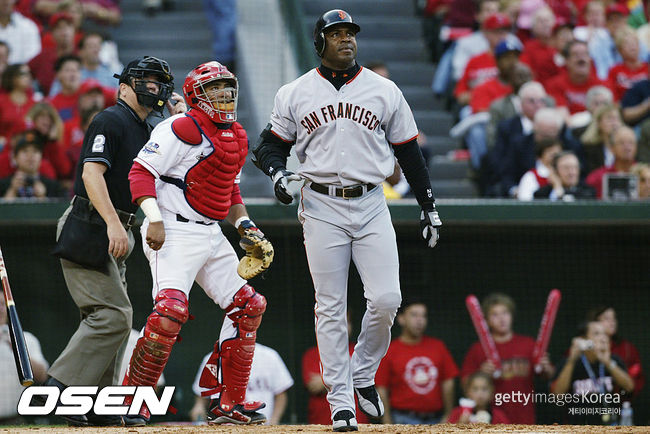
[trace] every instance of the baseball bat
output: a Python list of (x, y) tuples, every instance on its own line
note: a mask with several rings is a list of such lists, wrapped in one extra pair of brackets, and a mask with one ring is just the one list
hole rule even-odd
[(540, 373), (542, 369), (540, 361), (546, 352), (549, 344), (557, 313), (561, 299), (561, 293), (558, 289), (554, 289), (549, 292), (544, 313), (541, 322), (540, 327), (533, 351), (533, 361), (535, 368), (535, 372)]
[(2, 283), (2, 287), (9, 320), (8, 324), (11, 342), (18, 375), (20, 382), (23, 386), (31, 386), (34, 382), (33, 373), (27, 348), (22, 328), (10, 287), (7, 273), (1, 248), (0, 249), (0, 276)]
[(496, 370), (493, 375), (496, 378), (500, 377), (501, 373), (501, 366), (500, 357), (497, 350), (496, 345), (489, 331), (487, 323), (485, 319), (478, 300), (476, 296), (472, 294), (466, 297), (465, 302), (481, 345), (486, 356), (495, 366)]

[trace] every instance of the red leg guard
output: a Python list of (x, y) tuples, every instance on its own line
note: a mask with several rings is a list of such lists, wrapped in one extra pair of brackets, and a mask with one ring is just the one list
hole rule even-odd
[(176, 341), (181, 327), (189, 318), (187, 297), (182, 291), (173, 289), (164, 289), (157, 294), (153, 313), (148, 317), (143, 336), (137, 342), (130, 361), (130, 365), (127, 373), (129, 385), (155, 386), (168, 360), (173, 345)]
[(232, 305), (228, 308), (227, 312), (235, 308), (241, 309), (229, 315), (238, 331), (236, 337), (222, 342), (219, 349), (219, 344), (215, 344), (215, 350), (208, 361), (200, 379), (200, 386), (212, 388), (219, 386), (218, 372), (221, 371), (222, 381), (220, 387), (221, 393), (219, 401), (222, 410), (228, 412), (237, 404), (241, 404), (244, 400), (254, 353), (256, 333), (266, 308), (266, 299), (254, 290), (250, 285), (246, 284), (235, 294)]

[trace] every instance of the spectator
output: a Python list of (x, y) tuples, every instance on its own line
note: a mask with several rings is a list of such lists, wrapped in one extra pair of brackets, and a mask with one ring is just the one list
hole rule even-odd
[(481, 0), (478, 4), (478, 11), (476, 15), (476, 21), (481, 29), (469, 35), (462, 37), (456, 41), (452, 59), (452, 77), (455, 82), (459, 80), (462, 76), (470, 59), (475, 56), (489, 50), (489, 46), (488, 37), (498, 41), (504, 38), (507, 33), (498, 22), (491, 23), (489, 27), (495, 27), (491, 29), (484, 28), (484, 23), (489, 16), (499, 13), (499, 1), (493, 0)]
[(23, 138), (18, 140), (13, 149), (13, 154), (16, 165), (16, 171), (12, 176), (0, 179), (0, 196), (5, 199), (30, 198), (60, 197), (63, 193), (59, 185), (55, 180), (41, 176), (39, 173), (42, 157), (42, 149), (43, 143), (42, 139), (34, 140), (35, 135), (31, 134), (25, 134)]
[(236, 69), (235, 61), (236, 59), (236, 40), (237, 6), (235, 0), (203, 0), (204, 10), (212, 31), (213, 36), (212, 47), (214, 57), (229, 70), (235, 74)]
[(1, 40), (0, 41), (0, 77), (4, 72), (9, 64), (9, 47), (7, 43)]
[[(514, 43), (503, 39), (495, 48), (495, 55), (497, 63), (498, 73), (497, 77), (487, 81), (477, 87), (472, 91), (471, 104), (472, 113), (475, 114), (487, 111), (493, 101), (512, 93), (512, 82), (514, 77), (514, 73), (521, 51), (521, 46), (518, 42)], [(472, 166), (477, 170), (480, 168), (481, 161), (487, 151), (486, 121), (472, 126), (465, 138), (466, 144), (470, 153)]]
[[(0, 419), (3, 425), (14, 425), (24, 422), (18, 415), (17, 410), (18, 402), (24, 389), (19, 382), (16, 373), (16, 368), (14, 359), (14, 355), (7, 323), (7, 311), (4, 301), (0, 305)], [(38, 383), (42, 383), (47, 377), (46, 373), (48, 364), (41, 351), (41, 347), (38, 339), (31, 332), (25, 331), (23, 333), (28, 350), (32, 369), (34, 376), (34, 380)]]
[[(626, 22), (629, 11), (625, 5), (618, 3), (611, 3), (606, 10), (606, 27), (607, 31), (598, 38), (592, 38), (589, 43), (589, 51), (594, 63), (598, 77), (603, 80), (607, 79), (609, 74), (609, 70), (615, 65), (623, 61), (615, 43), (614, 38), (620, 28), (626, 27)], [(640, 44), (638, 54), (639, 60), (643, 62), (647, 61), (648, 52), (646, 47)]]
[[(445, 18), (453, 4), (455, 0), (426, 0), (423, 2), (418, 2), (420, 6), (418, 12), (422, 17), (422, 35), (429, 52), (431, 61), (437, 63), (443, 52), (443, 45), (440, 36), (440, 31)], [(470, 17), (473, 23), (473, 12)]]
[(0, 148), (7, 143), (9, 138), (26, 129), (24, 120), (27, 113), (35, 102), (35, 98), (32, 88), (32, 78), (30, 70), (28, 66), (24, 64), (14, 64), (7, 67), (0, 81), (2, 88), (4, 92), (0, 93)]
[(557, 50), (553, 44), (553, 38), (556, 20), (552, 10), (548, 7), (542, 7), (535, 12), (532, 17), (532, 38), (527, 41), (524, 45), (521, 61), (529, 65), (534, 73), (535, 79), (543, 83), (555, 76), (560, 72), (560, 67), (556, 63)]
[[(250, 374), (245, 396), (247, 401), (258, 401), (266, 403), (266, 407), (259, 410), (266, 418), (266, 425), (278, 425), (286, 409), (288, 400), (286, 391), (293, 386), (294, 382), (287, 368), (280, 355), (273, 349), (256, 342)], [(191, 421), (204, 421), (211, 397), (202, 397), (201, 393), (208, 390), (199, 386), (199, 382), (204, 368), (212, 353), (205, 355), (200, 365), (193, 384), (192, 389), (195, 395), (195, 403), (190, 412)], [(216, 399), (219, 394), (215, 394), (211, 398)]]
[(644, 200), (650, 199), (650, 165), (646, 163), (636, 163), (632, 169), (632, 173), (636, 174), (639, 178), (639, 199)]
[(26, 119), (28, 126), (41, 134), (45, 139), (45, 144), (43, 150), (43, 158), (50, 162), (56, 171), (56, 178), (59, 180), (71, 180), (73, 166), (71, 161), (66, 154), (65, 146), (62, 142), (63, 134), (63, 123), (55, 108), (50, 104), (46, 102), (41, 102), (34, 105), (27, 114)]
[(461, 398), (460, 403), (461, 405), (453, 409), (447, 421), (449, 423), (462, 423), (460, 424), (475, 423), (508, 424), (510, 423), (505, 413), (493, 404), (494, 394), (494, 386), (491, 375), (478, 371), (468, 377), (465, 387), (465, 398)]
[(611, 144), (612, 132), (623, 125), (618, 107), (612, 104), (608, 104), (599, 108), (595, 113), (592, 121), (583, 134), (580, 139), (583, 145), (583, 150), (585, 157), (584, 171), (588, 174), (597, 168), (604, 166), (611, 166), (614, 161), (614, 156), (611, 150)]
[(577, 156), (571, 151), (562, 151), (555, 155), (552, 162), (552, 169), (549, 178), (549, 183), (537, 190), (534, 194), (534, 199), (549, 199), (552, 201), (562, 200), (560, 201), (571, 202), (577, 199), (595, 199), (596, 195), (596, 190), (585, 184), (580, 178), (580, 166)]
[[(531, 337), (515, 334), (512, 328), (512, 324), (515, 307), (513, 299), (505, 294), (494, 293), (487, 296), (481, 306), (498, 352), (501, 363), (501, 374), (494, 382), (496, 393), (505, 393), (520, 392), (526, 394), (533, 392), (533, 382), (534, 372), (532, 364), (534, 341)], [(478, 371), (493, 375), (496, 369), (493, 363), (488, 360), (479, 342), (475, 342), (470, 348), (465, 357), (461, 370), (461, 378), (466, 385), (470, 375)], [(509, 402), (502, 405), (501, 409), (512, 424), (535, 424), (535, 406), (531, 404), (525, 405), (521, 403)], [(542, 374), (545, 378), (552, 378), (555, 371), (546, 353), (541, 360)]]
[[(602, 399), (592, 400), (591, 395), (596, 394), (626, 392), (632, 392), (634, 388), (634, 382), (627, 372), (624, 362), (616, 355), (611, 353), (609, 338), (603, 325), (597, 321), (589, 321), (581, 324), (577, 336), (573, 338), (568, 356), (560, 365), (559, 372), (551, 386), (551, 392), (558, 395), (568, 393), (588, 396), (580, 402), (580, 408), (593, 407), (601, 408), (607, 405), (621, 405), (607, 402)], [(573, 424), (600, 425), (611, 425), (616, 424), (616, 414), (607, 413), (602, 415), (595, 412), (589, 414), (577, 412), (573, 415), (567, 413), (567, 423)]]
[(634, 396), (638, 396), (642, 389), (645, 383), (645, 378), (641, 364), (641, 360), (639, 352), (634, 344), (620, 336), (618, 332), (618, 324), (616, 310), (611, 304), (608, 304), (595, 307), (588, 312), (587, 317), (587, 321), (599, 321), (603, 326), (605, 332), (609, 338), (611, 354), (616, 355), (622, 360), (627, 369), (627, 371), (634, 383)]
[(618, 29), (614, 39), (616, 47), (622, 58), (622, 62), (615, 65), (610, 69), (608, 79), (610, 88), (613, 90), (616, 101), (620, 101), (624, 95), (634, 84), (647, 78), (650, 70), (646, 61), (641, 61), (639, 57), (639, 41), (635, 32), (630, 27), (624, 26)]
[(54, 96), (49, 98), (50, 103), (56, 108), (63, 121), (65, 122), (77, 115), (79, 92), (81, 81), (81, 76), (80, 71), (81, 63), (79, 57), (75, 55), (68, 55), (57, 59), (55, 66), (56, 76), (62, 86), (61, 92)]
[(587, 112), (582, 112), (582, 116), (574, 116), (570, 118), (571, 126), (574, 137), (580, 139), (592, 121), (597, 109), (605, 105), (610, 105), (614, 104), (614, 100), (612, 91), (608, 87), (601, 85), (590, 88), (586, 95), (586, 102)]
[[(8, 177), (14, 174), (16, 170), (16, 163), (13, 150), (17, 142), (25, 139), (26, 136), (28, 141), (35, 141), (41, 145), (43, 144), (45, 139), (37, 132), (33, 130), (28, 130), (12, 137), (8, 145), (3, 152), (0, 153), (0, 178)], [(42, 176), (52, 179), (56, 179), (56, 171), (51, 163), (47, 159), (43, 158), (41, 162), (41, 166), (39, 171)]]
[(66, 56), (73, 55), (75, 49), (74, 40), (75, 29), (72, 15), (65, 13), (55, 13), (50, 19), (49, 24), (55, 44), (55, 48), (43, 51), (28, 63), (35, 76), (40, 88), (44, 95), (49, 95), (51, 86), (55, 78), (56, 65), (59, 58)]
[(576, 27), (574, 30), (575, 39), (589, 43), (593, 40), (598, 40), (607, 37), (607, 31), (605, 27), (606, 19), (604, 2), (601, 0), (591, 0), (583, 8), (579, 8), (582, 12), (583, 20), (586, 24)]
[(517, 189), (517, 199), (523, 201), (531, 201), (535, 193), (538, 189), (547, 185), (552, 172), (552, 161), (557, 154), (562, 151), (562, 144), (556, 139), (545, 139), (535, 143), (535, 151), (536, 159), (534, 167), (527, 171), (520, 179)]
[(121, 22), (122, 18), (121, 11), (119, 7), (119, 0), (81, 0), (82, 9), (84, 18), (92, 20), (102, 26), (118, 26)]
[[(553, 30), (552, 44), (556, 52), (554, 58), (554, 62), (558, 69), (558, 75), (566, 67), (566, 60), (563, 54), (563, 51), (567, 44), (575, 39), (573, 31), (573, 27), (571, 23), (556, 23), (556, 24)], [(548, 80), (546, 80), (545, 85)]]
[(377, 388), (385, 407), (385, 411), (382, 421), (387, 424), (434, 424), (446, 421), (453, 407), (454, 399), (454, 380), (458, 375), (459, 371), (452, 357), (444, 343), (438, 339), (424, 335), (427, 325), (427, 306), (421, 301), (412, 300), (403, 302), (397, 317), (397, 321), (401, 328), (401, 335), (392, 341), (386, 355), (381, 363), (375, 379)]
[[(622, 113), (623, 119), (627, 125), (634, 126), (641, 124), (648, 119), (650, 119), (650, 80), (646, 79), (636, 82), (624, 95), (621, 101)], [(643, 125), (640, 126), (643, 130)]]
[(4, 41), (9, 47), (9, 55), (8, 64), (27, 63), (41, 51), (41, 46), (40, 35), (38, 27), (35, 23), (18, 12), (14, 11), (14, 6), (17, 0), (4, 0), (0, 2), (0, 40)]
[(566, 59), (567, 70), (561, 73), (547, 82), (547, 91), (555, 100), (558, 107), (566, 107), (571, 114), (584, 111), (586, 110), (586, 94), (589, 89), (594, 86), (604, 84), (593, 72), (591, 66), (591, 60), (586, 43), (579, 41), (572, 41), (566, 47), (564, 51), (564, 55)]
[(78, 51), (82, 64), (81, 72), (82, 80), (94, 79), (100, 82), (104, 87), (108, 88), (115, 89), (115, 79), (112, 74), (116, 71), (113, 71), (105, 64), (100, 60), (100, 52), (105, 38), (99, 33), (91, 32), (85, 34), (79, 43), (78, 47)]
[(510, 18), (506, 14), (497, 13), (487, 17), (482, 26), (484, 36), (487, 42), (487, 49), (483, 52), (476, 54), (469, 59), (460, 78), (458, 81), (454, 90), (454, 95), (459, 105), (462, 106), (469, 104), (472, 92), (475, 88), (498, 75), (498, 71), (494, 53), (496, 46), (506, 37), (511, 26)]
[(522, 102), (519, 93), (521, 89), (524, 85), (532, 80), (532, 70), (525, 64), (520, 62), (515, 65), (511, 82), (513, 92), (492, 102), (489, 110), (490, 118), (486, 127), (487, 141), (487, 146), (488, 152), (494, 148), (496, 137), (497, 127), (501, 121), (520, 115)]
[(632, 167), (635, 163), (635, 159), (637, 148), (637, 140), (634, 131), (630, 128), (626, 126), (621, 126), (612, 133), (611, 148), (615, 160), (611, 166), (603, 166), (591, 172), (586, 179), (586, 183), (596, 189), (598, 199), (602, 198), (603, 184), (604, 175), (610, 173), (630, 173)]
[[(307, 420), (309, 424), (322, 425), (329, 425), (332, 423), (331, 416), (331, 411), (326, 396), (328, 391), (325, 386), (321, 375), (319, 354), (317, 345), (304, 351), (301, 362), (303, 383), (309, 393), (309, 397), (307, 407)], [(369, 423), (368, 417), (363, 413), (359, 411), (358, 402), (354, 402), (356, 407), (355, 412), (358, 423)], [(346, 314), (348, 334), (351, 338), (352, 328), (351, 315), (349, 309)], [(349, 341), (349, 352), (351, 356), (354, 350), (355, 342)]]

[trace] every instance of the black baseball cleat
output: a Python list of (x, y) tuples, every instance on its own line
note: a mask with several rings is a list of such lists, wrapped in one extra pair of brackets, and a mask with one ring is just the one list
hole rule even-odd
[(384, 408), (383, 403), (376, 390), (375, 385), (362, 388), (354, 388), (358, 399), (360, 410), (369, 417), (378, 418), (383, 416), (384, 412)]
[(337, 432), (358, 431), (357, 421), (353, 412), (349, 410), (339, 410), (333, 417), (333, 431)]
[[(89, 426), (89, 421), (85, 415), (56, 415), (64, 420), (71, 426)], [(44, 384), (44, 386), (53, 386), (57, 387), (62, 392), (67, 386), (59, 381), (52, 377), (48, 377), (48, 378)], [(43, 395), (35, 395), (32, 399), (32, 403), (41, 406), (45, 406), (46, 400)]]
[(91, 410), (86, 416), (88, 422), (88, 426), (102, 427), (119, 426), (125, 426), (125, 422), (122, 416), (116, 415), (97, 415)]
[(233, 409), (229, 412), (222, 410), (218, 399), (213, 399), (210, 403), (206, 418), (209, 425), (224, 424), (251, 425), (258, 424), (262, 424), (266, 422), (266, 417), (257, 411), (267, 406), (260, 402), (245, 403), (234, 405)]
[(127, 427), (131, 427), (146, 426), (148, 422), (148, 420), (144, 417), (140, 415), (130, 416), (127, 415), (123, 416), (124, 421), (124, 425)]

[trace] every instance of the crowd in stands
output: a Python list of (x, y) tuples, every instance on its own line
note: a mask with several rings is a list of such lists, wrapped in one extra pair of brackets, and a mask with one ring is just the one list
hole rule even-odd
[(116, 45), (105, 37), (102, 30), (120, 23), (121, 15), (118, 0), (1, 0), (0, 8), (0, 197), (5, 199), (22, 198), (69, 198), (85, 130), (94, 116), (105, 107), (115, 104), (117, 96), (117, 81), (112, 76), (122, 68), (118, 60)]
[[(650, 89), (649, 68), (650, 26), (644, 2), (622, 0), (426, 0), (421, 11), (425, 18), (424, 36), (436, 67), (431, 90), (438, 96), (445, 98), (458, 123), (451, 131), (452, 137), (462, 138), (482, 196), (514, 198), (529, 200), (536, 198), (571, 200), (613, 195), (603, 188), (610, 174), (644, 173), (650, 160)], [(566, 152), (572, 153), (579, 163), (577, 181), (558, 173), (556, 157), (562, 152), (564, 166), (573, 166)], [(647, 195), (640, 187), (642, 179), (637, 176), (638, 190), (631, 195), (647, 199)]]

